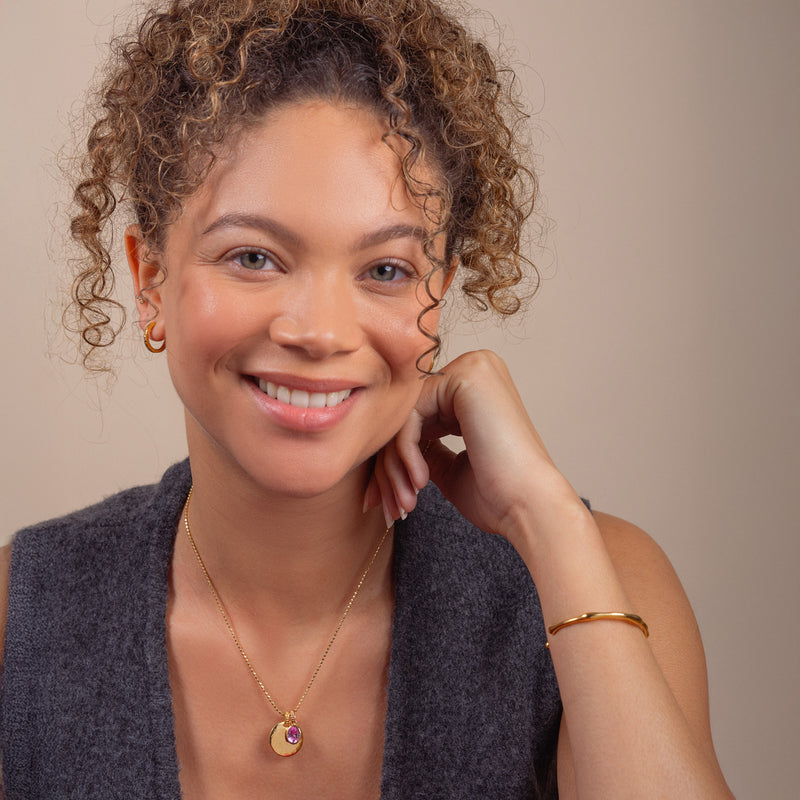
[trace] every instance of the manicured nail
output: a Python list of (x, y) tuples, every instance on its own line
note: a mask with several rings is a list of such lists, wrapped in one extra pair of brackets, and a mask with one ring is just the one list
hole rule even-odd
[(383, 509), (385, 522), (387, 529), (392, 527), (394, 520), (387, 508), (385, 502), (382, 502)]
[(400, 516), (401, 520), (406, 520), (407, 516), (408, 516), (406, 511), (401, 507), (399, 509), (400, 512)]

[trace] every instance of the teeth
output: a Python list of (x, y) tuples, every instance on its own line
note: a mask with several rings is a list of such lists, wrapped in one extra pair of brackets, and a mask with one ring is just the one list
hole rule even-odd
[(327, 397), (326, 393), (311, 393), (309, 396), (308, 406), (312, 408), (321, 408), (326, 407)]
[(291, 393), (290, 403), (294, 406), (304, 408), (308, 408), (309, 404), (309, 393), (301, 390), (293, 390)]
[(315, 408), (334, 407), (350, 396), (352, 390), (348, 389), (336, 392), (325, 393), (317, 392), (310, 393), (304, 390), (290, 390), (289, 388), (259, 379), (258, 384), (260, 389), (274, 399), (299, 408)]

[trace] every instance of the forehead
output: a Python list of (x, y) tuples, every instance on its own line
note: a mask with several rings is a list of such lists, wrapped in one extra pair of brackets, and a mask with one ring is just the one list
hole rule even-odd
[[(295, 228), (345, 232), (400, 221), (422, 227), (431, 227), (418, 203), (410, 197), (401, 173), (399, 156), (393, 149), (400, 149), (402, 142), (386, 144), (386, 123), (373, 112), (360, 107), (321, 100), (291, 103), (273, 111), (259, 123), (238, 133), (219, 156), (206, 181), (184, 207), (184, 217), (189, 216), (196, 227), (203, 228), (214, 219), (227, 214), (248, 214), (265, 213)], [(419, 169), (419, 178), (428, 178), (427, 170)]]

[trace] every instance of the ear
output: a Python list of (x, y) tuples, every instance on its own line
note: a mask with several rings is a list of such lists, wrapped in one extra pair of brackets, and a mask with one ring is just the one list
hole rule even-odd
[(127, 260), (137, 301), (139, 324), (143, 330), (151, 321), (156, 321), (152, 339), (159, 340), (164, 339), (163, 320), (157, 318), (161, 307), (161, 287), (164, 277), (164, 271), (158, 262), (152, 249), (146, 242), (138, 225), (131, 225), (126, 229), (124, 237)]

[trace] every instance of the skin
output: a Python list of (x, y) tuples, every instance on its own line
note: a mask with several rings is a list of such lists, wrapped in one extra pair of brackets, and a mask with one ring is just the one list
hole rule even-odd
[[(590, 514), (548, 455), (501, 359), (489, 352), (467, 353), (421, 381), (415, 361), (429, 343), (416, 327), (421, 279), (429, 268), (418, 233), (430, 223), (405, 193), (395, 157), (382, 141), (382, 122), (363, 109), (310, 100), (273, 111), (259, 126), (232, 140), (207, 181), (170, 229), (163, 252), (154, 251), (132, 227), (125, 238), (134, 284), (148, 302), (139, 308), (142, 327), (154, 319), (153, 340), (163, 340), (174, 384), (186, 408), (187, 435), (195, 485), (190, 518), (195, 539), (246, 650), (282, 710), (295, 703), (385, 525), (416, 506), (416, 493), (431, 477), (468, 520), (512, 542), (533, 574), (547, 624), (590, 610), (630, 610), (646, 618), (653, 632), (648, 641), (634, 627), (606, 621), (570, 627), (550, 638), (565, 711), (559, 743), (559, 790), (563, 798), (730, 798), (716, 761), (710, 736), (704, 658), (697, 626), (679, 581), (657, 544), (634, 526), (603, 513)], [(179, 529), (170, 577), (168, 641), (182, 787), (186, 798), (264, 798), (332, 797), (373, 798), (379, 794), (392, 607), (391, 540), (383, 547), (327, 661), (297, 715), (308, 736), (300, 756), (281, 760), (265, 749), (264, 739), (277, 717), (261, 699), (218, 613), (184, 533)], [(297, 412), (263, 396), (251, 377), (317, 390), (352, 388), (352, 395), (329, 415)], [(437, 441), (450, 432), (463, 436), (466, 452), (456, 456)]]

